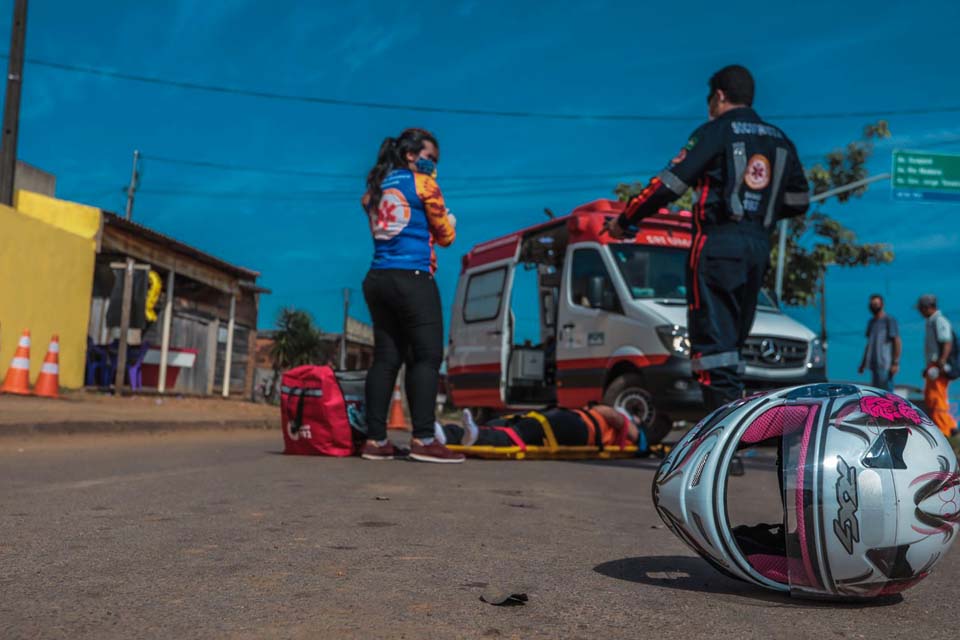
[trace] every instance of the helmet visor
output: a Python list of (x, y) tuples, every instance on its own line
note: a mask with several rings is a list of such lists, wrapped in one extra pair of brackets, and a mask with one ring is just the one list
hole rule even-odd
[(781, 453), (786, 536), (786, 571), (792, 595), (809, 598), (860, 599), (884, 595), (888, 580), (876, 567), (885, 565), (883, 558), (872, 558), (868, 564), (863, 558), (875, 552), (885, 553), (885, 541), (895, 537), (898, 501), (891, 471), (902, 467), (903, 442), (909, 431), (894, 424), (879, 427), (875, 417), (862, 409), (865, 401), (861, 390), (850, 385), (817, 385), (816, 392), (799, 388), (789, 400), (796, 416), (784, 426)]

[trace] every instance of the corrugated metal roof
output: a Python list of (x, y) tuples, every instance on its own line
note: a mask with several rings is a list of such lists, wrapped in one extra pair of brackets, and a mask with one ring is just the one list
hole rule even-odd
[(243, 279), (254, 280), (260, 276), (260, 272), (232, 264), (152, 229), (146, 226), (130, 221), (112, 212), (103, 211), (105, 228), (112, 227), (122, 231), (140, 236), (161, 245), (170, 250), (231, 274)]

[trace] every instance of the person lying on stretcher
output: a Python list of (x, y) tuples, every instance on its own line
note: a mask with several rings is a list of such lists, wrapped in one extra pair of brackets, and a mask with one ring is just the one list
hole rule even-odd
[(507, 447), (516, 446), (550, 446), (549, 437), (545, 432), (543, 422), (548, 423), (558, 446), (597, 446), (599, 440), (603, 447), (633, 445), (637, 443), (639, 436), (637, 425), (626, 413), (605, 405), (595, 405), (584, 409), (574, 410), (557, 408), (494, 419), (483, 425), (477, 425), (468, 409), (463, 410), (461, 425), (436, 423), (435, 436), (440, 442), (451, 445)]

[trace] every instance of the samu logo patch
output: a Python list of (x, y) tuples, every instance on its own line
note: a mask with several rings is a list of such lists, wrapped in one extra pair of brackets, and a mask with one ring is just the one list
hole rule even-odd
[(400, 189), (390, 188), (384, 190), (375, 216), (371, 213), (371, 229), (376, 240), (390, 240), (402, 232), (410, 222), (411, 212), (410, 206), (404, 194)]
[(763, 154), (755, 154), (749, 159), (744, 176), (744, 182), (750, 189), (757, 190), (762, 190), (770, 183), (770, 162)]

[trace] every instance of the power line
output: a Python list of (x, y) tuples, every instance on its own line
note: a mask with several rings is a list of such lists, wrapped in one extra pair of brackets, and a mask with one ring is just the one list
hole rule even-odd
[[(143, 188), (138, 190), (139, 194), (167, 197), (184, 197), (236, 199), (246, 199), (251, 200), (264, 199), (278, 201), (304, 201), (331, 198), (360, 199), (360, 192), (355, 190), (306, 191), (300, 192), (249, 192), (227, 191), (203, 191), (171, 187), (169, 188)], [(603, 189), (613, 193), (613, 185), (603, 183), (554, 188), (544, 187), (533, 189), (470, 191), (446, 190), (444, 194), (459, 199), (479, 199), (491, 197), (498, 197), (532, 195), (542, 195), (547, 196), (552, 193), (570, 193)]]
[[(294, 169), (226, 163), (202, 160), (191, 160), (151, 154), (142, 154), (143, 158), (157, 163), (226, 171), (258, 173), (270, 175), (281, 175), (359, 180), (366, 178), (362, 174), (304, 169)], [(585, 178), (613, 178), (629, 176), (638, 176), (639, 181), (661, 170), (648, 168), (590, 173), (558, 174), (519, 174), (497, 175), (445, 176), (440, 181), (446, 183), (453, 181), (522, 181), (545, 180), (565, 180)], [(952, 139), (907, 145), (911, 148), (927, 148), (960, 143), (960, 136)], [(801, 157), (802, 162), (821, 161), (828, 153), (808, 154)]]
[(342, 99), (241, 88), (162, 78), (109, 70), (102, 68), (27, 58), (26, 62), (31, 65), (104, 77), (191, 90), (275, 100), (385, 110), (398, 110), (415, 112), (498, 117), (529, 118), (564, 120), (660, 121), (681, 121), (702, 120), (703, 116), (686, 116), (619, 114), (570, 114), (527, 111), (501, 110), (429, 106)]
[(165, 157), (145, 153), (142, 158), (158, 163), (242, 172), (254, 172), (258, 173), (310, 177), (347, 178), (354, 179), (360, 178), (358, 174), (319, 171), (260, 167), (195, 160), (189, 160)]
[[(508, 191), (496, 190), (472, 191), (464, 186), (456, 186), (443, 190), (447, 196), (459, 199), (482, 199), (492, 197), (503, 197), (602, 190), (613, 192), (614, 185), (610, 183), (591, 183), (560, 187), (521, 183), (525, 181), (560, 180), (575, 181), (609, 177), (620, 177), (630, 174), (638, 176), (639, 180), (629, 182), (643, 182), (645, 176), (655, 174), (657, 170), (647, 169), (621, 173), (565, 174), (542, 175), (484, 176), (462, 177), (461, 180), (482, 181), (503, 181), (509, 184), (496, 185), (501, 188), (514, 188)], [(330, 198), (352, 199), (358, 197), (359, 190), (256, 191), (210, 191), (198, 190), (170, 185), (141, 189), (139, 193), (164, 197), (185, 197), (248, 200), (268, 199), (278, 201), (305, 201)], [(359, 176), (352, 174), (339, 174), (317, 171), (280, 169), (177, 159), (158, 156), (145, 156), (154, 161), (180, 165), (271, 174), (294, 175), (313, 177), (327, 177), (334, 176), (359, 180)], [(912, 148), (925, 148), (960, 143), (960, 138), (908, 145)], [(801, 157), (805, 161), (822, 158), (824, 154), (811, 154)], [(456, 178), (444, 178), (445, 182)]]
[[(239, 172), (250, 172), (277, 175), (285, 175), (307, 177), (318, 177), (362, 180), (366, 177), (362, 174), (311, 170), (289, 169), (270, 167), (260, 167), (249, 165), (223, 163), (210, 161), (190, 160), (152, 155), (143, 155), (144, 158), (162, 164), (178, 165)], [(472, 181), (527, 180), (539, 180), (620, 177), (630, 175), (643, 175), (659, 171), (654, 169), (631, 169), (631, 170), (615, 172), (563, 174), (523, 174), (501, 175), (447, 176), (442, 177), (442, 182), (467, 180)]]
[[(109, 70), (104, 68), (27, 58), (26, 62), (32, 65), (65, 71), (190, 90), (274, 100), (373, 109), (461, 115), (573, 121), (623, 121), (678, 122), (701, 121), (705, 118), (701, 115), (615, 114), (583, 114), (511, 110), (498, 110), (473, 108), (443, 107), (342, 99), (250, 89), (163, 78)], [(772, 120), (798, 120), (867, 118), (888, 116), (919, 115), (960, 112), (960, 106), (952, 105), (940, 107), (850, 111), (815, 113), (776, 114), (766, 116)]]

